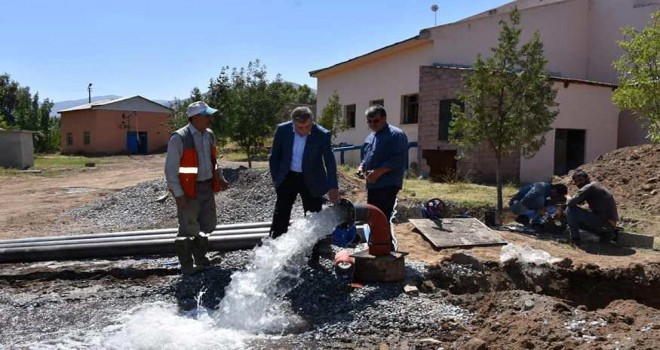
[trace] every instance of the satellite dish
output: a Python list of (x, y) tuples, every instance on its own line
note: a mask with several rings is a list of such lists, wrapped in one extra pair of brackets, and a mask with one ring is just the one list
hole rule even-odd
[(436, 12), (439, 8), (437, 4), (433, 4), (431, 7), (431, 10), (434, 12)]

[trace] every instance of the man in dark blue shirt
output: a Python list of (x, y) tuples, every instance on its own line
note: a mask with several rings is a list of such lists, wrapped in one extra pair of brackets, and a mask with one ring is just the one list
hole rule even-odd
[(510, 210), (517, 215), (516, 221), (527, 226), (530, 222), (541, 221), (546, 210), (550, 208), (555, 208), (559, 205), (565, 204), (567, 192), (567, 187), (562, 184), (553, 184), (545, 182), (536, 182), (523, 187), (510, 199), (509, 204)]
[(368, 203), (378, 207), (390, 221), (394, 208), (397, 194), (402, 187), (404, 174), (408, 164), (408, 138), (402, 130), (387, 123), (386, 111), (383, 106), (375, 105), (368, 108), (365, 113), (368, 125), (373, 132), (367, 136), (364, 157), (358, 168), (358, 173), (364, 174), (366, 181), (366, 187), (368, 191)]

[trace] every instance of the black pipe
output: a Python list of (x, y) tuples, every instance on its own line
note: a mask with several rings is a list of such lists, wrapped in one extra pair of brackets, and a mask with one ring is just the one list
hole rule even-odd
[[(35, 237), (18, 239), (0, 240), (0, 247), (9, 244), (36, 242), (61, 241), (93, 238), (116, 237), (122, 237), (154, 234), (154, 235), (177, 232), (177, 228), (169, 228), (165, 229), (158, 229), (148, 230), (115, 232), (92, 234), (73, 235), (63, 236), (55, 236)], [(218, 225), (214, 231), (238, 229), (244, 229), (266, 227), (270, 227), (271, 223), (269, 222), (257, 222), (255, 223), (244, 223), (236, 224)]]
[[(174, 255), (174, 239), (154, 239), (128, 242), (91, 243), (72, 245), (61, 245), (30, 247), (8, 248), (0, 248), (0, 263), (32, 262), (39, 261), (66, 260), (73, 260), (95, 258), (102, 258), (126, 256), (163, 255)], [(229, 235), (209, 236), (209, 251), (229, 251), (253, 248), (262, 239), (268, 236), (268, 233), (257, 233), (253, 234)]]
[[(169, 239), (175, 240), (177, 233), (165, 233), (163, 234), (150, 234), (126, 236), (84, 238), (80, 239), (76, 239), (49, 241), (24, 242), (5, 244), (0, 245), (1, 248), (37, 247), (40, 246), (67, 245), (94, 243), (126, 242), (146, 240)], [(269, 233), (269, 227), (264, 227), (262, 228), (239, 229), (231, 230), (222, 230), (214, 231), (210, 234), (214, 236), (260, 233)]]

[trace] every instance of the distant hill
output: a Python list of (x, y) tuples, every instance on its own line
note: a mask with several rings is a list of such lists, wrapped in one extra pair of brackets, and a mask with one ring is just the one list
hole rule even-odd
[[(88, 102), (88, 98), (55, 102), (54, 102), (50, 115), (53, 116), (57, 116), (59, 110), (62, 110), (89, 103)], [(104, 100), (115, 99), (121, 97), (116, 95), (107, 95), (105, 96), (94, 96), (91, 98), (92, 102), (102, 101)]]
[[(88, 102), (88, 98), (55, 102), (54, 103), (50, 115), (53, 116), (59, 116), (58, 111), (89, 103)], [(92, 102), (102, 101), (107, 100), (120, 98), (123, 96), (113, 95), (106, 95), (104, 96), (94, 96), (91, 98)], [(164, 100), (153, 100), (153, 101), (161, 104), (168, 107), (171, 105), (172, 101)]]
[[(88, 98), (81, 98), (83, 99), (61, 101), (55, 102), (51, 110), (50, 116), (58, 116), (58, 111), (89, 103), (88, 102)], [(106, 95), (104, 96), (94, 96), (91, 98), (92, 102), (121, 98), (123, 96), (113, 95)], [(154, 99), (153, 101), (161, 104), (165, 106), (170, 107), (175, 100), (168, 100)], [(302, 85), (291, 82), (287, 82), (297, 89)], [(312, 92), (316, 93), (316, 90), (312, 88)]]

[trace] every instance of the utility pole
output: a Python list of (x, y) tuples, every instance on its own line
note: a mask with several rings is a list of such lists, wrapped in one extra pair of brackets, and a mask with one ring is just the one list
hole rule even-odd
[(92, 87), (92, 83), (89, 83), (87, 90), (88, 88), (88, 103), (91, 103), (91, 95)]

